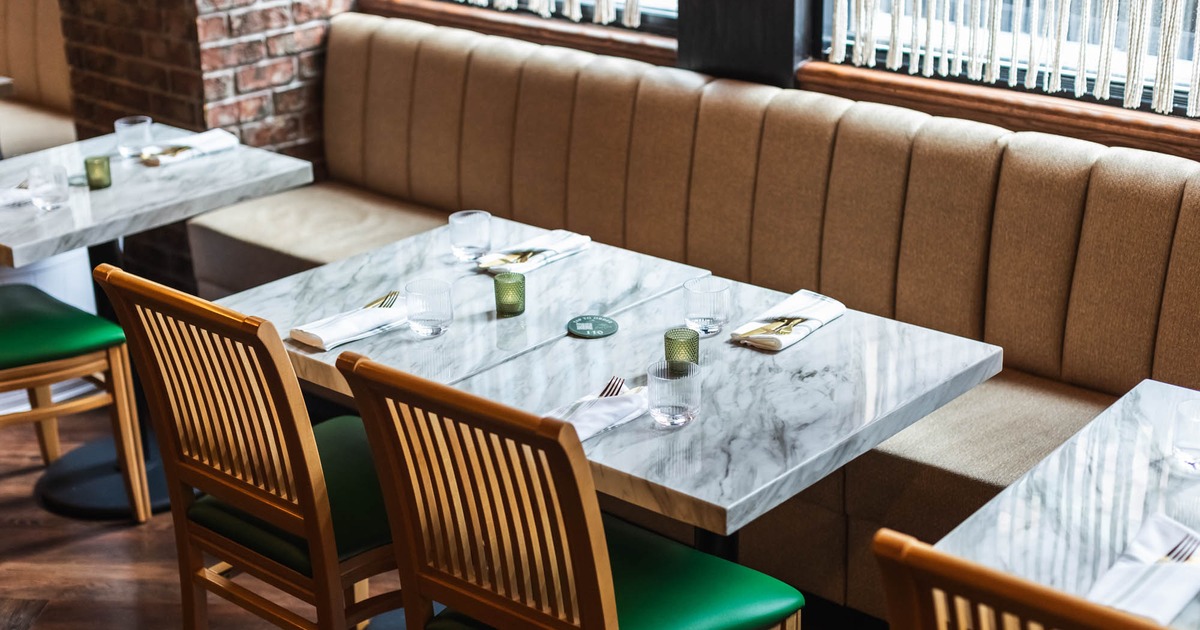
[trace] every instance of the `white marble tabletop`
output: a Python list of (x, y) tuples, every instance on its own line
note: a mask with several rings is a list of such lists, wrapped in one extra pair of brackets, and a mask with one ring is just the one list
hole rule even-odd
[[(447, 333), (432, 339), (419, 338), (405, 327), (340, 346), (326, 353), (290, 340), (285, 342), (299, 378), (350, 396), (349, 388), (334, 365), (338, 354), (349, 349), (410, 373), (450, 384), (495, 366), (523, 352), (566, 335), (566, 323), (574, 316), (589, 314), (616, 316), (626, 309), (669, 292), (691, 278), (709, 274), (704, 270), (598, 243), (574, 255), (526, 273), (527, 311), (516, 318), (496, 318), (492, 276), (475, 270), (474, 264), (457, 261), (450, 253), (447, 227), (441, 227), (381, 248), (323, 266), (221, 299), (221, 305), (271, 320), (283, 337), (295, 326), (359, 307), (392, 290), (402, 291), (406, 281), (430, 276), (452, 281), (454, 320)], [(492, 218), (492, 243), (497, 247), (518, 243), (547, 230), (498, 218)]]
[[(76, 248), (98, 244), (171, 223), (250, 198), (262, 196), (312, 182), (312, 170), (309, 162), (241, 145), (233, 150), (157, 168), (148, 168), (135, 161), (112, 157), (112, 187), (90, 192), (86, 186), (73, 186), (69, 206), (43, 214), (30, 204), (0, 207), (0, 266), (18, 267)], [(111, 134), (0, 161), (0, 187), (14, 187), (24, 180), (29, 167), (43, 162), (64, 165), (69, 175), (83, 175), (83, 158), (95, 155), (116, 154), (115, 137)], [(191, 132), (155, 124), (155, 142), (167, 142)]]
[[(1200, 399), (1200, 392), (1148, 380), (1139, 384), (1027, 473), (937, 543), (939, 549), (1082, 597), (1118, 558), (1150, 515), (1161, 512), (1196, 530), (1200, 530), (1200, 476), (1188, 472), (1170, 455), (1171, 429), (1177, 404), (1185, 400)], [(1173, 621), (1172, 627), (1200, 629), (1200, 596)]]
[[(787, 350), (771, 353), (729, 343), (727, 331), (701, 341), (703, 379), (700, 417), (681, 429), (659, 429), (648, 415), (583, 442), (599, 491), (718, 534), (732, 533), (929, 413), (1000, 371), (1003, 356), (999, 347), (850, 310), (843, 316)], [(663, 357), (663, 331), (683, 323), (683, 291), (679, 290), (616, 315), (621, 330), (606, 339), (561, 338), (455, 385), (461, 389), (541, 415), (584, 395), (599, 391), (612, 375), (624, 376), (633, 385), (644, 384), (647, 365)], [(733, 282), (731, 324), (743, 323), (786, 297), (784, 293)]]

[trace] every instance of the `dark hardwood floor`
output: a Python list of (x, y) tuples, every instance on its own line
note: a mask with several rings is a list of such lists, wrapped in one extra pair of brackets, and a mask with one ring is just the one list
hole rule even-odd
[[(181, 628), (179, 581), (170, 514), (158, 514), (145, 525), (136, 526), (126, 522), (72, 520), (52, 514), (40, 507), (31, 492), (42, 470), (34, 429), (26, 425), (0, 429), (0, 630), (140, 630)], [(805, 613), (805, 630), (887, 627), (877, 622), (828, 603), (812, 601)], [(94, 412), (59, 420), (64, 452), (109, 432), (107, 414)], [(213, 595), (209, 597), (211, 627), (253, 630), (275, 627)], [(402, 612), (388, 614), (372, 623), (372, 630), (403, 629)], [(373, 591), (398, 587), (398, 580), (391, 576), (371, 581)], [(292, 602), (298, 612), (309, 614), (304, 605), (282, 594), (277, 601)], [(244, 575), (237, 580), (250, 586), (255, 582)], [(260, 584), (255, 589), (266, 594), (271, 590)]]

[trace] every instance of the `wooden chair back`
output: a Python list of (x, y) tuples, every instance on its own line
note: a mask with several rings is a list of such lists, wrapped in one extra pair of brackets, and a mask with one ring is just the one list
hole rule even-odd
[(1149, 620), (1126, 613), (938, 551), (912, 537), (882, 528), (874, 537), (874, 551), (882, 571), (890, 627), (894, 630), (1002, 629), (1007, 630), (1109, 630), (1115, 628), (1130, 630), (1158, 630), (1162, 627)]
[(292, 367), (273, 325), (259, 318), (250, 317), (138, 277), (110, 265), (100, 265), (93, 275), (107, 293), (125, 330), (134, 361), (148, 398), (168, 481), (176, 528), (188, 528), (187, 509), (195, 499), (193, 488), (309, 541), (314, 576), (337, 575), (338, 567), (323, 473), (307, 411)]
[(550, 418), (542, 418), (415, 376), (391, 369), (352, 353), (343, 353), (336, 364), (349, 383), (362, 413), (387, 502), (410, 628), (421, 628), (431, 615), (430, 600), (435, 600), (499, 628), (617, 628), (610, 564), (593, 482), (579, 439), (571, 425)]

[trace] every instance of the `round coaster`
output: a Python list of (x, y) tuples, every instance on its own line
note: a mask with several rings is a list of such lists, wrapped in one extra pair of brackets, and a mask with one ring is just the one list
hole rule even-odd
[(569, 333), (580, 338), (600, 338), (609, 336), (617, 332), (619, 327), (616, 321), (608, 317), (597, 315), (583, 315), (571, 319), (566, 326)]

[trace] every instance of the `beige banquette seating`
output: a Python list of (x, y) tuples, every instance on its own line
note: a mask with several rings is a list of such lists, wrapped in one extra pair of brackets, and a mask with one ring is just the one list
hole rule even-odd
[(0, 0), (0, 76), (12, 77), (15, 93), (11, 98), (0, 98), (0, 156), (10, 157), (72, 142), (76, 139), (74, 123), (71, 114), (71, 95), (69, 70), (64, 44), (58, 0)]
[(326, 153), (332, 181), (195, 218), (189, 228), (199, 279), (210, 293), (233, 291), (442, 224), (448, 211), (473, 207), (547, 228), (566, 227), (609, 243), (710, 269), (716, 274), (789, 292), (806, 287), (836, 297), (850, 307), (1003, 346), (1006, 370), (742, 530), (741, 561), (810, 592), (882, 617), (885, 607), (870, 542), (883, 525), (934, 542), (1143, 378), (1200, 387), (1200, 164), (1172, 157), (927, 115), (898, 108), (703, 76), (695, 73), (406, 21), (349, 14), (335, 19), (330, 40), (325, 102)]

